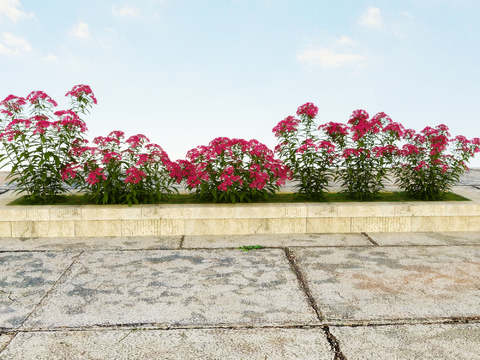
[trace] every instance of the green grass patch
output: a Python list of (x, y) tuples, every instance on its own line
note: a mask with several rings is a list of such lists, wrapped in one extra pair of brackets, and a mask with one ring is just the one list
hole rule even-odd
[[(343, 202), (386, 202), (421, 201), (408, 197), (404, 192), (382, 192), (374, 200), (354, 200), (344, 193), (326, 193), (324, 200), (307, 200), (304, 196), (296, 194), (280, 194), (270, 195), (267, 200), (260, 198), (252, 202), (257, 203), (285, 203), (308, 202), (316, 203)], [(187, 195), (170, 195), (167, 200), (156, 203), (159, 204), (211, 204), (211, 201), (201, 200), (193, 194)], [(68, 195), (66, 196), (57, 196), (53, 205), (94, 205), (94, 202), (85, 202), (83, 196), (79, 195), (74, 196)], [(440, 199), (435, 201), (469, 201), (471, 200), (454, 193), (447, 193)], [(41, 202), (33, 202), (25, 196), (22, 196), (7, 205), (41, 205)]]
[(259, 245), (255, 245), (253, 246), (244, 246), (236, 248), (239, 249), (245, 252), (246, 252), (258, 249), (262, 249), (263, 247)]

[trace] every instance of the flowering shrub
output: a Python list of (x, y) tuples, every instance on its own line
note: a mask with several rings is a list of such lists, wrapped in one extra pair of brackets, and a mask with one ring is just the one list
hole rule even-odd
[[(87, 129), (84, 121), (80, 119), (78, 113), (84, 114), (96, 101), (91, 89), (87, 86), (81, 85), (75, 93), (69, 92), (65, 95), (71, 98), (72, 109), (60, 111), (53, 113), (53, 108), (58, 105), (52, 98), (42, 91), (33, 91), (26, 98), (10, 95), (0, 103), (1, 112), (6, 117), (0, 121), (0, 140), (5, 150), (5, 154), (0, 159), (5, 163), (1, 166), (11, 165), (12, 169), (8, 179), (17, 183), (16, 193), (25, 192), (30, 200), (45, 203), (52, 203), (57, 195), (67, 191), (63, 182), (61, 173), (63, 165), (69, 161), (69, 151), (72, 143), (82, 140)], [(24, 107), (28, 104), (30, 108), (30, 117), (24, 114)]]
[[(395, 168), (396, 182), (409, 196), (423, 200), (435, 200), (451, 190), (452, 186), (459, 181), (460, 176), (468, 169), (466, 162), (480, 151), (480, 139), (467, 140), (464, 136), (458, 136), (451, 140), (447, 125), (440, 125), (434, 128), (427, 127), (417, 134), (414, 130), (406, 130), (403, 138), (408, 142), (398, 151), (398, 158)], [(448, 147), (451, 146), (451, 153), (447, 154)]]
[(329, 181), (333, 179), (333, 168), (336, 159), (335, 150), (335, 146), (332, 142), (322, 139), (320, 135), (316, 135), (315, 128), (314, 119), (318, 113), (318, 109), (313, 103), (307, 103), (297, 108), (297, 115), (300, 119), (289, 116), (280, 122), (274, 127), (273, 131), (279, 142), (275, 149), (279, 156), (293, 172), (293, 179), (298, 182), (294, 187), (298, 193), (303, 194), (309, 199), (319, 199), (323, 198)]
[(392, 165), (397, 148), (395, 142), (400, 139), (403, 134), (403, 127), (399, 124), (394, 122), (383, 112), (377, 114), (370, 120), (368, 113), (363, 110), (355, 110), (348, 121), (349, 126), (342, 128), (337, 124), (327, 124), (323, 126), (331, 140), (337, 144), (342, 160), (338, 169), (337, 177), (341, 182), (341, 186), (350, 197), (361, 200), (361, 199), (374, 198), (384, 187), (383, 183), (387, 176), (387, 171)]
[(134, 135), (124, 141), (124, 133), (120, 131), (113, 131), (106, 137), (97, 137), (93, 140), (94, 146), (88, 146), (88, 141), (77, 141), (69, 152), (74, 161), (66, 166), (62, 172), (63, 179), (72, 184), (76, 184), (80, 191), (84, 192), (86, 200), (93, 200), (97, 203), (110, 204), (154, 203), (161, 200), (177, 190), (171, 187), (179, 175), (179, 166), (170, 160), (166, 152), (157, 144), (149, 143), (149, 139), (142, 134)]
[(187, 188), (195, 191), (198, 196), (203, 199), (211, 199), (215, 202), (237, 202), (250, 201), (259, 196), (267, 198), (269, 193), (274, 193), (289, 177), (289, 169), (279, 160), (274, 158), (273, 152), (264, 145), (256, 140), (229, 139), (224, 137), (213, 139), (208, 146), (199, 146), (189, 151), (186, 160), (180, 160), (181, 176), (186, 183)]

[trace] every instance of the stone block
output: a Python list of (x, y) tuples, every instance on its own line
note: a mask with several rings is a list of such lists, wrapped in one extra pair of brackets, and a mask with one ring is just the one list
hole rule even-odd
[(186, 220), (182, 219), (162, 219), (161, 222), (161, 235), (165, 236), (170, 235), (185, 235), (186, 233), (186, 225), (185, 227)]
[(29, 221), (46, 221), (50, 220), (50, 211), (52, 207), (53, 206), (26, 206), (26, 220)]
[(185, 220), (185, 235), (243, 235), (249, 233), (249, 219), (191, 219), (189, 220)]
[(307, 213), (307, 217), (314, 217), (312, 218), (321, 217), (337, 217), (338, 215), (338, 206), (336, 205), (314, 204), (316, 203), (306, 203)]
[(235, 207), (235, 218), (281, 218), (285, 217), (286, 213), (284, 204), (236, 204)]
[(5, 207), (2, 209), (0, 209), (0, 219), (3, 221), (25, 221), (27, 220), (26, 213), (27, 215), (26, 209), (22, 209), (22, 207)]
[(157, 236), (161, 235), (161, 220), (122, 220), (122, 236)]
[(393, 217), (395, 214), (395, 207), (392, 205), (384, 205), (376, 204), (374, 205), (338, 205), (338, 217), (362, 217), (389, 217), (389, 216)]
[(467, 217), (455, 216), (448, 217), (442, 216), (423, 216), (421, 217), (412, 217), (412, 232), (439, 232), (462, 231), (469, 231), (469, 221)]
[(223, 204), (213, 205), (207, 204), (209, 205), (195, 205), (194, 210), (194, 219), (233, 219), (235, 216), (235, 205), (231, 204)]
[(0, 222), (0, 237), (12, 237), (11, 222), (9, 221), (4, 221)]
[(290, 218), (306, 218), (308, 214), (307, 207), (308, 206), (304, 203), (287, 203), (283, 204), (285, 207), (285, 217)]
[(194, 209), (194, 205), (183, 205), (181, 204), (175, 205), (144, 205), (142, 208), (142, 219), (193, 219), (195, 214)]
[(12, 222), (12, 236), (15, 237), (71, 237), (75, 236), (74, 227), (74, 221), (19, 221), (15, 222)]
[(80, 206), (54, 206), (50, 211), (50, 220), (81, 220), (82, 218), (82, 207)]
[(298, 218), (299, 219), (291, 218), (280, 218), (260, 219), (250, 218), (249, 221), (249, 233), (252, 234), (304, 234), (306, 231), (306, 219)]
[(412, 223), (412, 217), (366, 217), (362, 218), (356, 217), (352, 217), (351, 230), (353, 232), (406, 232), (411, 231)]
[(422, 204), (411, 204), (397, 205), (395, 208), (395, 216), (402, 216), (400, 217), (411, 216), (415, 217), (422, 216), (445, 216), (445, 206), (443, 202), (442, 203), (430, 204), (426, 205)]
[(347, 233), (351, 232), (351, 218), (307, 218), (306, 225), (306, 233)]
[(87, 237), (110, 236), (122, 236), (122, 220), (82, 220), (80, 221), (75, 221), (75, 237)]

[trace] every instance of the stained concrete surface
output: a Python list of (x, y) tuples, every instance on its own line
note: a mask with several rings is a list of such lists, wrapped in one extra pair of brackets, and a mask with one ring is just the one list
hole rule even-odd
[(183, 248), (208, 248), (231, 247), (251, 246), (258, 245), (266, 247), (279, 247), (302, 246), (308, 247), (315, 246), (369, 246), (373, 245), (363, 234), (299, 234), (277, 235), (238, 235), (226, 236), (222, 235), (216, 236), (185, 236), (183, 243)]
[[(186, 248), (188, 237), (116, 238), (79, 239), (66, 245), (62, 239), (0, 239), (0, 359), (302, 359), (475, 359), (480, 350), (480, 243), (480, 233), (372, 234), (320, 234), (307, 238), (275, 236), (197, 238), (195, 246), (203, 249)], [(246, 252), (234, 247), (265, 244), (266, 248)], [(214, 249), (213, 240), (219, 240)]]
[(416, 325), (353, 327), (331, 327), (330, 330), (335, 337), (340, 340), (340, 346), (347, 359), (370, 360), (403, 359), (423, 359), (448, 360), (469, 359), (474, 360), (480, 358), (480, 324), (436, 324), (434, 325)]
[(26, 320), (28, 316), (61, 276), (79, 253), (75, 252), (45, 253), (23, 252), (21, 253), (0, 253), (0, 329), (9, 329), (18, 328)]
[(333, 358), (333, 353), (322, 331), (317, 329), (241, 329), (235, 330), (213, 329), (192, 330), (108, 331), (76, 332), (51, 332), (21, 333), (16, 336), (9, 348), (0, 355), (0, 359), (43, 359), (47, 360), (60, 359), (95, 359), (99, 360), (120, 359), (176, 359), (180, 360), (195, 359), (249, 359), (303, 359), (328, 360)]
[(122, 252), (85, 252), (72, 267), (70, 273), (63, 282), (57, 285), (43, 305), (25, 323), (22, 328), (49, 328), (99, 326), (122, 324), (154, 324), (166, 326), (202, 325), (215, 324), (262, 324), (266, 325), (285, 324), (310, 324), (318, 322), (300, 289), (283, 251), (279, 249), (262, 249), (254, 253), (228, 250), (178, 250)]
[(388, 322), (419, 321), (423, 319), (440, 319), (454, 317), (472, 317), (480, 315), (480, 247), (467, 246), (463, 247), (453, 246), (451, 247), (408, 247), (340, 248), (320, 249), (292, 248), (299, 267), (304, 272), (307, 283), (326, 322), (344, 324), (359, 322), (378, 323)]

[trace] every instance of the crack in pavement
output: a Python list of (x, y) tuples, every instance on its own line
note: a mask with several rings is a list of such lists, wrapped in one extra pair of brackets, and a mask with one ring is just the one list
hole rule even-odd
[(372, 244), (376, 246), (380, 246), (377, 242), (370, 237), (367, 233), (363, 232), (361, 234), (365, 236)]
[(71, 263), (64, 271), (57, 280), (45, 294), (35, 306), (34, 308), (18, 327), (19, 328), (21, 328), (25, 323), (37, 310), (58, 284), (62, 282), (70, 272), (72, 267), (76, 262), (79, 258), (85, 251), (80, 251), (77, 255), (72, 257), (72, 261)]
[[(323, 321), (323, 317), (308, 286), (308, 284), (301, 270), (297, 265), (297, 261), (292, 252), (288, 248), (284, 248), (285, 253), (288, 260), (290, 264), (291, 268), (295, 274), (299, 283), (301, 289), (305, 294), (307, 298), (308, 302), (313, 309), (319, 321)], [(325, 334), (333, 352), (334, 352), (334, 360), (347, 360), (346, 356), (341, 351), (339, 342), (331, 332), (328, 325), (322, 325), (321, 327)]]

